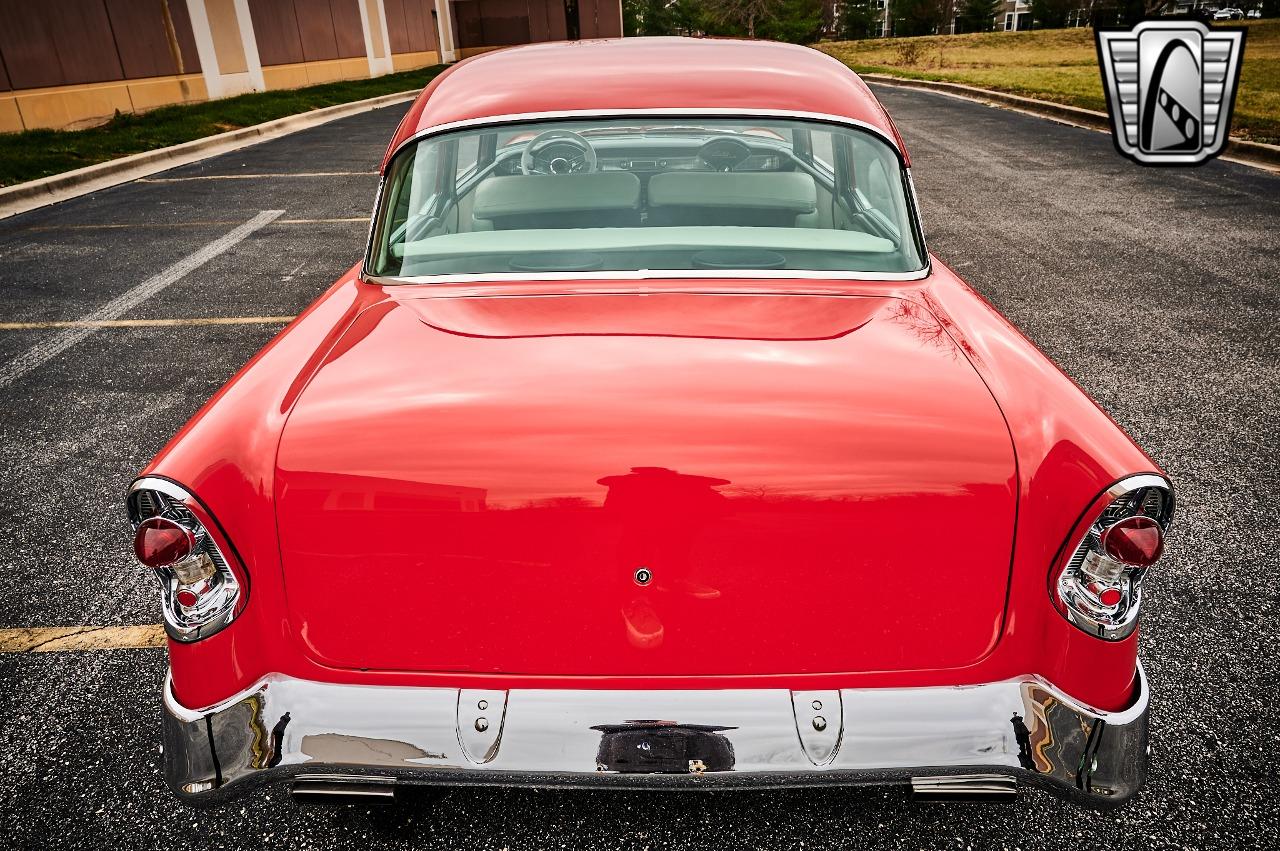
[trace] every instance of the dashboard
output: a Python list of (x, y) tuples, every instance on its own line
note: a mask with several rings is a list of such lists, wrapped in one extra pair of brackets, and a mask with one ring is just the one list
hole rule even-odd
[[(678, 139), (664, 138), (654, 139), (639, 136), (627, 138), (586, 138), (596, 154), (596, 169), (602, 171), (627, 171), (643, 176), (666, 171), (716, 171), (759, 172), (788, 171), (795, 168), (791, 158), (780, 152), (759, 149), (735, 137), (722, 136), (709, 138), (702, 136)], [(500, 175), (517, 174), (521, 172), (518, 146), (512, 145), (512, 152), (500, 159), (493, 172)]]

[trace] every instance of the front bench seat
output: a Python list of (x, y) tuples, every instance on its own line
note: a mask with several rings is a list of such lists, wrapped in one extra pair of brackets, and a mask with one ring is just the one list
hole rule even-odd
[(631, 227), (640, 225), (641, 184), (638, 177), (630, 172), (617, 171), (579, 174), (494, 176), (483, 180), (476, 188), (472, 215), (475, 230), (542, 229), (549, 228)]
[(663, 226), (709, 225), (717, 226), (802, 227), (817, 225), (817, 188), (812, 176), (799, 172), (685, 172), (656, 173), (649, 181), (649, 224)]

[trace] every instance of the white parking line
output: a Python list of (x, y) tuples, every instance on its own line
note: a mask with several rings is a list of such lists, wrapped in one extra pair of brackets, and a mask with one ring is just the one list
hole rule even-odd
[(336, 171), (332, 172), (263, 173), (208, 174), (177, 177), (157, 178), (141, 178), (135, 182), (142, 183), (173, 183), (206, 180), (235, 180), (258, 179), (293, 178), (316, 178), (358, 176), (375, 176), (379, 173), (375, 171)]
[(123, 314), (237, 244), (251, 234), (283, 215), (284, 210), (269, 210), (263, 212), (214, 241), (208, 244), (94, 311), (80, 318), (78, 325), (65, 329), (50, 339), (32, 348), (0, 367), (0, 387), (6, 386), (99, 330), (101, 326), (95, 323), (119, 318)]
[(173, 327), (178, 326), (276, 324), (286, 324), (297, 317), (291, 315), (279, 316), (235, 317), (209, 317), (146, 319), (45, 321), (23, 322), (0, 322), (0, 331), (18, 331), (84, 327), (105, 328)]
[[(205, 220), (201, 221), (173, 222), (163, 221), (80, 224), (63, 224), (26, 227), (29, 232), (55, 232), (95, 230), (143, 229), (147, 228), (160, 229), (171, 229), (177, 227), (210, 227), (236, 224), (234, 220)], [(356, 217), (297, 219), (277, 219), (275, 225), (300, 225), (357, 223), (365, 225), (369, 224), (369, 215)]]

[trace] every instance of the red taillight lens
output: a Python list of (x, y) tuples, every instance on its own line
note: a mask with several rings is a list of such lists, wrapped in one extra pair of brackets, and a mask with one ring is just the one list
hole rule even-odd
[(1163, 535), (1160, 525), (1150, 517), (1139, 515), (1124, 519), (1107, 528), (1101, 536), (1101, 544), (1105, 553), (1111, 558), (1123, 564), (1138, 567), (1149, 567), (1159, 559), (1163, 549)]
[(152, 568), (164, 567), (184, 559), (192, 553), (195, 543), (194, 536), (192, 532), (175, 522), (163, 517), (152, 517), (142, 522), (135, 533), (134, 546), (135, 555), (142, 564)]
[(1108, 588), (1101, 591), (1098, 598), (1101, 603), (1106, 606), (1114, 606), (1120, 603), (1123, 598), (1122, 592), (1118, 589), (1114, 588)]

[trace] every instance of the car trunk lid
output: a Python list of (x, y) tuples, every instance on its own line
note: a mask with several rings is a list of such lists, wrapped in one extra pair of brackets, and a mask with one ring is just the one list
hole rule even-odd
[(657, 294), (404, 298), (380, 304), (360, 315), (311, 380), (292, 411), (279, 448), (275, 495), (290, 616), (313, 658), (335, 667), (595, 677), (755, 675), (931, 669), (970, 665), (993, 648), (1003, 619), (1015, 512), (1015, 468), (1009, 436), (998, 408), (976, 373), (933, 315), (909, 300), (869, 296)]

